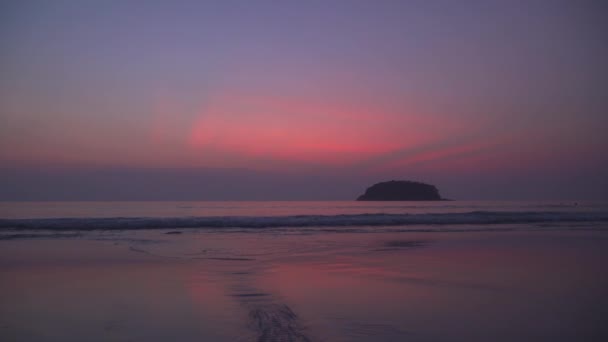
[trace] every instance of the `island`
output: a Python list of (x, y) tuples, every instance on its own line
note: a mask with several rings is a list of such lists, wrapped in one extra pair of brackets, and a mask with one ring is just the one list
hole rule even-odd
[(441, 198), (438, 189), (433, 185), (412, 181), (403, 181), (391, 180), (393, 181), (380, 182), (366, 189), (365, 193), (357, 198), (357, 201), (440, 201), (445, 199)]

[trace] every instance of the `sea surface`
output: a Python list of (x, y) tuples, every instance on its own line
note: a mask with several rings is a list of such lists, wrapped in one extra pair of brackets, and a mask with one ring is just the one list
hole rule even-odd
[(0, 341), (455, 341), (608, 341), (608, 271), (608, 202), (560, 201), (513, 202), (465, 201), (415, 202), (0, 202)]
[(601, 229), (608, 220), (608, 202), (566, 202), (562, 201), (544, 202), (441, 201), (433, 202), (358, 202), (354, 201), (304, 202), (152, 202), (0, 202), (0, 228), (4, 230), (44, 229), (51, 230), (92, 230), (99, 229), (110, 230), (162, 228), (226, 228), (230, 229), (301, 228), (305, 231), (311, 230), (305, 228), (333, 227), (356, 228), (361, 231), (377, 232), (379, 227), (393, 226), (402, 227), (399, 231), (406, 231), (413, 226), (428, 225), (429, 230), (433, 227), (459, 226), (457, 230), (468, 229), (460, 225), (484, 224), (489, 230), (496, 225), (513, 224), (523, 224), (525, 228), (560, 226), (564, 223), (574, 223), (582, 227)]

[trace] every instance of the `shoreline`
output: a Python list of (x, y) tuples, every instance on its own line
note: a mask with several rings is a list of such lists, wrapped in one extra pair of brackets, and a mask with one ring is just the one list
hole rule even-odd
[[(319, 340), (360, 341), (406, 339), (416, 341), (451, 339), (482, 341), (498, 334), (521, 340), (565, 341), (582, 336), (591, 341), (608, 335), (606, 328), (598, 320), (572, 321), (573, 314), (588, 317), (605, 317), (608, 298), (605, 294), (608, 278), (602, 270), (608, 259), (608, 237), (604, 232), (582, 231), (533, 231), (438, 233), (376, 233), (306, 234), (189, 232), (168, 235), (156, 230), (123, 232), (64, 239), (21, 239), (0, 241), (1, 298), (0, 335), (12, 340), (42, 341), (55, 338), (66, 341), (89, 340), (141, 340), (160, 341), (164, 339), (232, 341), (272, 340), (315, 341)], [(522, 330), (531, 319), (537, 323)], [(470, 323), (486, 321), (483, 327)], [(562, 303), (558, 308), (547, 303)]]

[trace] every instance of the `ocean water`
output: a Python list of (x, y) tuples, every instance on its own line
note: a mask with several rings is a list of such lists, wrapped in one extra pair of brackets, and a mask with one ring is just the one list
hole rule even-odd
[(496, 225), (521, 224), (531, 227), (543, 227), (568, 223), (576, 223), (582, 226), (602, 228), (604, 222), (608, 222), (608, 202), (566, 202), (562, 201), (532, 202), (452, 201), (428, 202), (374, 202), (336, 201), (284, 202), (0, 202), (0, 229), (9, 230), (37, 229), (60, 230), (90, 230), (94, 229), (117, 230), (128, 229), (197, 228), (226, 229), (245, 228), (302, 228), (335, 227), (356, 228), (361, 231), (379, 231), (378, 227), (403, 227), (403, 231), (412, 226), (459, 226), (458, 230), (467, 229), (460, 226), (482, 224), (490, 228)]
[(0, 340), (5, 341), (494, 341), (608, 341), (608, 271), (608, 202), (549, 201), (539, 202), (348, 202), (0, 202)]

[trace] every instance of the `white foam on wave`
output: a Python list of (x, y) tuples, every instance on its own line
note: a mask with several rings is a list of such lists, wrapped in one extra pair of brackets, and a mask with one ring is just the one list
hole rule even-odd
[(368, 226), (445, 225), (482, 224), (490, 225), (499, 224), (586, 222), (608, 222), (608, 212), (505, 212), (476, 211), (465, 213), (419, 214), (364, 214), (342, 215), (308, 215), (286, 216), (222, 216), (200, 217), (166, 217), (162, 218), (152, 217), (82, 218), (17, 219), (0, 219), (0, 229), (35, 229), (58, 230), (119, 230), (142, 229), (197, 228), (270, 228), (293, 227), (345, 227)]

